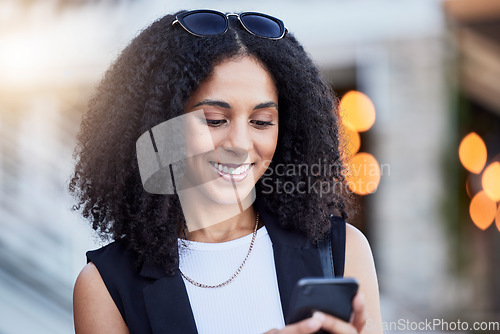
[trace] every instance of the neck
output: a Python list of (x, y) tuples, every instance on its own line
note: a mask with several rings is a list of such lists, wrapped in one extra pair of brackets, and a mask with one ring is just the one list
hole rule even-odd
[(239, 203), (224, 204), (212, 202), (208, 203), (207, 197), (197, 191), (187, 189), (178, 193), (184, 215), (187, 223), (188, 229), (187, 239), (192, 241), (205, 242), (209, 243), (230, 241), (244, 236), (254, 232), (256, 220), (256, 211), (253, 206), (253, 194), (249, 195)]
[(224, 242), (240, 238), (246, 235), (253, 233), (256, 223), (256, 212), (252, 206), (238, 215), (217, 224), (190, 232), (188, 235), (189, 240), (201, 242), (214, 243)]

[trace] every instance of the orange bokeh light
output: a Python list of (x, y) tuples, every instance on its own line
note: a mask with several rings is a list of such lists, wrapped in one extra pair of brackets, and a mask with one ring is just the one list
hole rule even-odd
[(343, 132), (341, 136), (341, 144), (343, 148), (344, 146), (344, 151), (346, 155), (346, 159), (352, 156), (357, 153), (360, 147), (361, 143), (360, 136), (358, 132), (352, 130), (347, 128), (348, 127), (344, 127)]
[(494, 220), (497, 213), (497, 208), (496, 203), (487, 196), (484, 191), (480, 191), (472, 198), (469, 209), (471, 218), (475, 225), (482, 230), (484, 230), (489, 227)]
[(366, 195), (374, 192), (377, 188), (380, 182), (381, 174), (379, 163), (371, 154), (362, 152), (355, 155), (348, 161), (349, 166), (348, 173), (346, 176), (349, 187), (353, 192), (359, 195)]
[(473, 173), (478, 174), (482, 171), (487, 159), (487, 150), (483, 140), (482, 140), (480, 136), (473, 132), (465, 136), (461, 142), (459, 148), (459, 157), (461, 162), (466, 169)]
[(361, 132), (369, 130), (375, 121), (375, 108), (369, 97), (362, 93), (357, 91), (348, 91), (342, 98), (339, 106), (343, 124), (348, 128), (354, 131)]
[(497, 213), (495, 219), (496, 226), (499, 231), (500, 231), (500, 205), (497, 209)]
[(500, 162), (493, 162), (484, 170), (482, 178), (482, 186), (486, 195), (496, 202), (500, 201)]

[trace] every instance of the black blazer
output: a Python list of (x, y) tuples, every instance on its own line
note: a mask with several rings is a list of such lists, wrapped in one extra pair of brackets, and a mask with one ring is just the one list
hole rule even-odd
[[(197, 333), (195, 322), (184, 283), (178, 269), (174, 276), (167, 276), (163, 270), (148, 263), (144, 264), (139, 272), (133, 271), (133, 261), (125, 244), (117, 241), (109, 245), (94, 251), (87, 252), (87, 259), (95, 264), (109, 292), (122, 315), (131, 333)], [(318, 249), (303, 235), (297, 231), (281, 229), (277, 217), (260, 205), (258, 206), (261, 218), (267, 229), (272, 243), (277, 277), (284, 319), (287, 319), (288, 307), (293, 288), (298, 280), (304, 277), (323, 276), (322, 267)], [(332, 243), (335, 274), (340, 277), (343, 273), (345, 246), (345, 222), (340, 219), (331, 219), (332, 225)]]

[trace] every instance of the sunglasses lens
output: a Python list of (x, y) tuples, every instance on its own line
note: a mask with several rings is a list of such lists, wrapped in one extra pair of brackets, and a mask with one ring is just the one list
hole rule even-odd
[(240, 18), (245, 27), (250, 31), (256, 35), (269, 38), (281, 38), (284, 33), (284, 26), (282, 22), (277, 19), (271, 17), (250, 13), (252, 14), (241, 15)]
[(197, 35), (203, 36), (207, 36), (214, 35), (222, 33), (226, 30), (227, 26), (226, 17), (218, 13), (212, 12), (196, 12), (194, 13), (190, 13), (182, 18), (182, 22), (185, 27), (193, 33)]

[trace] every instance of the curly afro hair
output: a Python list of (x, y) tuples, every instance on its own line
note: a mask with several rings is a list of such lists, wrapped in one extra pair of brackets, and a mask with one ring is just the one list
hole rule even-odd
[[(230, 29), (224, 34), (206, 38), (193, 36), (177, 25), (171, 26), (176, 14), (165, 16), (152, 24), (131, 41), (105, 74), (83, 118), (74, 155), (76, 160), (75, 169), (69, 184), (69, 192), (78, 200), (73, 209), (80, 211), (102, 238), (124, 241), (134, 255), (138, 266), (145, 261), (161, 266), (172, 276), (178, 265), (177, 241), (183, 216), (178, 196), (149, 194), (145, 191), (141, 182), (136, 154), (136, 141), (142, 134), (158, 124), (182, 114), (185, 102), (202, 81), (212, 73), (214, 66), (225, 60), (246, 55), (255, 57), (263, 63), (274, 79), (278, 90), (280, 127), (277, 148), (268, 172), (256, 185), (257, 195), (279, 218), (283, 228), (296, 229), (315, 242), (323, 238), (329, 227), (328, 215), (332, 213), (347, 218), (345, 207), (346, 200), (345, 183), (340, 145), (337, 100), (302, 47), (290, 32), (281, 40), (271, 40), (252, 35), (245, 31), (234, 17), (230, 17)], [(287, 166), (309, 166), (313, 164), (334, 167), (312, 173), (277, 172)], [(318, 191), (326, 185), (331, 186), (327, 192)], [(305, 186), (315, 184), (312, 191), (306, 191)], [(290, 192), (290, 185), (303, 185)]]

